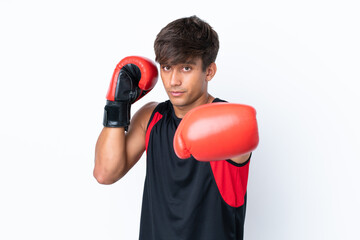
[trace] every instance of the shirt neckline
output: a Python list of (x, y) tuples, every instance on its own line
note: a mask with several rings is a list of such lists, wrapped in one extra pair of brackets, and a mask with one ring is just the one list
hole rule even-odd
[[(177, 117), (174, 110), (173, 106), (170, 100), (167, 101), (169, 102), (172, 113), (172, 115), (174, 119), (180, 122), (182, 119), (182, 118)], [(222, 101), (218, 98), (214, 98), (212, 102), (210, 103), (218, 102)]]

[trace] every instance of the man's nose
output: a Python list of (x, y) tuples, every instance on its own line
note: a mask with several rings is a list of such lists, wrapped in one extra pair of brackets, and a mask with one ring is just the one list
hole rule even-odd
[(177, 86), (181, 85), (181, 75), (178, 71), (174, 70), (176, 71), (173, 71), (171, 75), (170, 82), (171, 86)]

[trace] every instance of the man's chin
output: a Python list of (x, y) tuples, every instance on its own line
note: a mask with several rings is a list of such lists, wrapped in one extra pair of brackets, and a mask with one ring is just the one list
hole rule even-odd
[(173, 106), (179, 107), (179, 108), (183, 107), (187, 105), (185, 100), (184, 99), (176, 98), (169, 98), (169, 99)]

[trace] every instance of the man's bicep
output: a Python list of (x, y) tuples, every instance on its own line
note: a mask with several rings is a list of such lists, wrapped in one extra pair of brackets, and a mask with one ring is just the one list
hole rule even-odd
[(126, 134), (126, 144), (127, 160), (128, 170), (132, 168), (141, 157), (145, 150), (145, 142), (146, 130), (147, 124), (153, 111), (157, 104), (158, 103), (152, 102), (145, 105), (136, 112), (132, 118), (129, 128), (129, 130)]
[(248, 153), (232, 158), (231, 159), (232, 161), (238, 164), (242, 164), (244, 163), (250, 158), (251, 154), (252, 153)]

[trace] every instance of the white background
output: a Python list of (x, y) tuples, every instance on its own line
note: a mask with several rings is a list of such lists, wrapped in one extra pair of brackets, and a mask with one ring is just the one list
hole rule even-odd
[[(250, 104), (257, 109), (260, 134), (260, 143), (252, 158), (248, 188), (248, 204), (245, 228), (245, 240), (331, 239), (360, 239), (359, 227), (359, 160), (359, 120), (359, 71), (360, 61), (359, 8), (355, 1), (308, 0), (296, 1), (281, 0), (267, 1), (195, 1), (69, 1), (19, 1), (1, 0), (0, 7), (0, 107), (1, 160), (0, 171), (0, 239), (137, 239), (138, 233), (145, 168), (145, 157), (120, 181), (110, 186), (99, 185), (92, 175), (95, 142), (102, 127), (103, 110), (107, 89), (114, 67), (121, 58), (130, 55), (141, 55), (154, 59), (153, 42), (157, 33), (170, 21), (195, 14), (210, 23), (220, 36), (220, 50), (217, 61), (218, 73), (209, 86), (211, 94), (232, 102)], [(153, 91), (133, 106), (133, 113), (146, 102), (167, 100), (160, 81)]]

